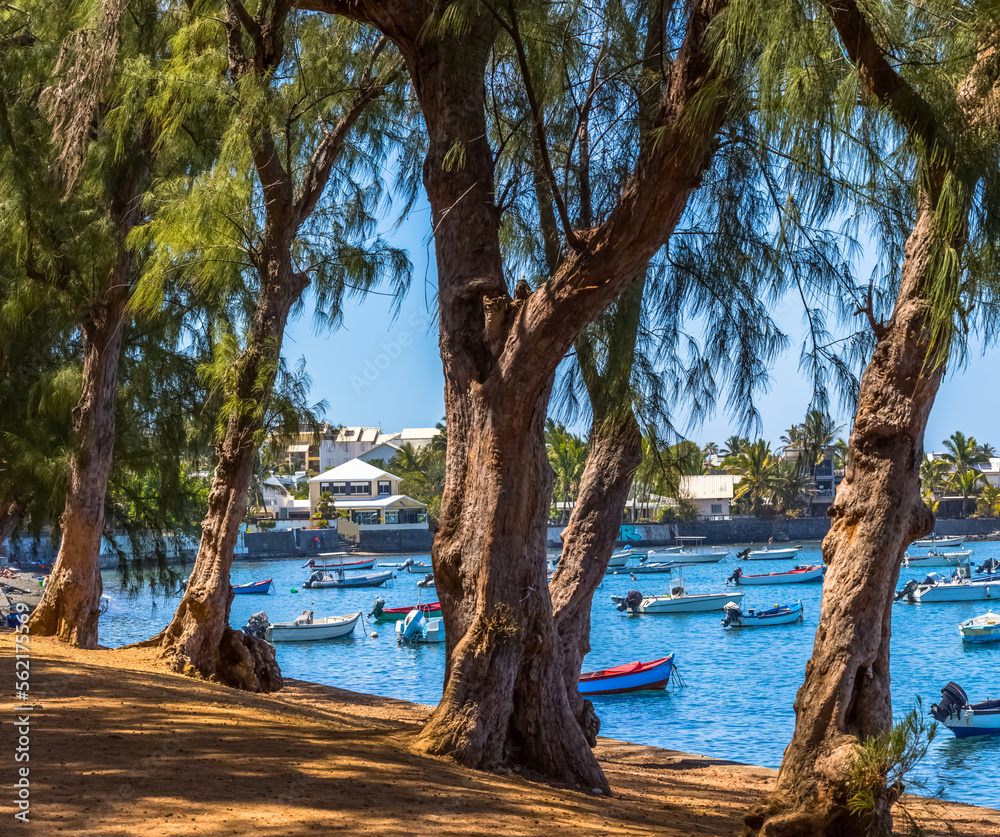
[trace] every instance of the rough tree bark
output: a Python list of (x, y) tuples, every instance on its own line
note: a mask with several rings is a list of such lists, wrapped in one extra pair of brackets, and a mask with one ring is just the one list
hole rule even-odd
[[(941, 124), (926, 103), (892, 68), (854, 0), (829, 0), (827, 8), (845, 49), (869, 88), (922, 146), (930, 163), (919, 184), (917, 217), (905, 247), (900, 287), (891, 320), (883, 327), (870, 309), (865, 310), (878, 342), (862, 378), (845, 479), (830, 510), (833, 525), (823, 544), (823, 557), (829, 568), (824, 585), (821, 613), (813, 653), (795, 703), (796, 728), (784, 756), (775, 791), (745, 817), (747, 835), (794, 837), (863, 837), (892, 833), (892, 808), (901, 788), (875, 787), (876, 807), (867, 817), (849, 814), (846, 772), (860, 740), (884, 732), (892, 723), (889, 661), (892, 601), (904, 552), (910, 543), (933, 529), (933, 516), (921, 499), (919, 474), (925, 426), (944, 370), (946, 336), (935, 331), (929, 296), (947, 250), (949, 262), (956, 263), (961, 252), (975, 175), (961, 185), (958, 208), (939, 205), (946, 179), (970, 177), (955, 164), (955, 139), (963, 128)], [(978, 84), (985, 54), (968, 78)], [(996, 67), (992, 65), (988, 91), (996, 80)]]
[[(239, 526), (246, 513), (247, 496), (265, 412), (276, 379), (285, 326), (291, 308), (309, 285), (308, 274), (294, 270), (292, 249), (295, 237), (319, 202), (348, 134), (366, 107), (384, 91), (394, 76), (371, 78), (369, 74), (337, 124), (322, 137), (310, 159), (297, 190), (293, 171), (285, 167), (270, 128), (265, 123), (249, 135), (254, 165), (264, 196), (264, 233), (250, 260), (261, 282), (246, 346), (235, 363), (229, 401), (239, 406), (228, 420), (225, 433), (215, 447), (218, 464), (212, 478), (207, 516), (202, 524), (202, 539), (187, 589), (170, 624), (147, 644), (160, 646), (160, 658), (175, 671), (214, 679), (243, 690), (268, 692), (280, 689), (283, 683), (272, 645), (229, 628), (228, 620), (233, 596), (230, 573)], [(263, 78), (276, 69), (282, 60), (284, 28), (291, 3), (266, 4), (251, 17), (238, 2), (226, 4), (230, 73), (235, 81), (251, 73)]]
[(103, 588), (99, 566), (100, 543), (104, 528), (104, 504), (114, 451), (118, 372), (123, 328), (126, 323), (133, 259), (125, 244), (126, 235), (142, 218), (141, 198), (149, 178), (149, 164), (144, 154), (137, 154), (125, 165), (110, 194), (108, 215), (116, 227), (118, 247), (115, 263), (81, 325), (83, 360), (81, 395), (73, 411), (72, 445), (65, 510), (62, 515), (60, 548), (42, 598), (28, 623), (33, 636), (52, 636), (82, 648), (96, 648), (98, 640), (99, 603)]
[[(432, 210), (438, 271), (440, 330), (448, 436), (447, 475), (433, 559), (446, 627), (447, 662), (443, 697), (418, 739), (418, 747), (483, 769), (511, 763), (584, 788), (610, 789), (566, 698), (561, 647), (545, 577), (545, 524), (551, 478), (544, 447), (544, 419), (556, 367), (584, 327), (610, 303), (662, 245), (700, 180), (728, 102), (728, 85), (717, 78), (704, 45), (705, 30), (724, 3), (703, 1), (691, 11), (687, 36), (674, 61), (657, 117), (661, 135), (641, 147), (635, 170), (608, 219), (594, 230), (563, 230), (573, 249), (557, 273), (533, 293), (522, 284), (511, 298), (504, 275), (498, 234), (499, 214), (493, 196), (493, 162), (484, 112), (486, 67), (496, 30), (487, 9), (464, 10), (466, 27), (460, 34), (428, 30), (429, 21), (447, 13), (440, 3), (306, 0), (302, 7), (339, 13), (377, 26), (396, 43), (405, 59), (427, 124), (429, 145), (423, 176)], [(692, 100), (703, 93), (699, 119), (691, 118)]]

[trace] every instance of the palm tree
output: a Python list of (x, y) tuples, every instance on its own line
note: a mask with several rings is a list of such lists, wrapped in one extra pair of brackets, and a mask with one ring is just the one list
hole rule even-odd
[(582, 475), (586, 462), (586, 445), (581, 438), (569, 432), (564, 425), (554, 422), (551, 418), (546, 420), (545, 435), (549, 462), (555, 474), (553, 490), (553, 504), (561, 501), (564, 504), (558, 518), (561, 523), (565, 522), (569, 514), (567, 505), (570, 501)]
[(725, 458), (738, 455), (751, 441), (747, 438), (734, 435), (729, 437), (724, 443), (724, 448), (718, 453)]
[(734, 497), (747, 507), (750, 513), (759, 516), (765, 508), (767, 500), (771, 496), (772, 483), (777, 467), (777, 460), (772, 454), (769, 443), (763, 440), (759, 440), (753, 443), (743, 446), (739, 453), (727, 457), (723, 464), (730, 472), (741, 476), (740, 481), (735, 485)]
[(966, 437), (961, 432), (957, 431), (943, 443), (948, 452), (943, 454), (941, 458), (952, 465), (955, 473), (960, 475), (976, 467), (989, 464), (989, 457), (983, 454), (981, 446), (977, 445), (974, 437)]
[(976, 514), (983, 517), (995, 517), (1000, 515), (1000, 488), (987, 483), (984, 487), (978, 499), (976, 507)]
[(951, 467), (945, 459), (936, 459), (926, 455), (920, 467), (920, 477), (923, 488), (933, 494), (938, 492), (947, 481)]
[(949, 486), (960, 493), (963, 499), (961, 517), (965, 517), (968, 498), (978, 493), (979, 483), (985, 481), (982, 473), (974, 469), (970, 469), (963, 472), (956, 472), (949, 482)]
[(811, 502), (812, 493), (809, 489), (812, 484), (807, 463), (800, 459), (796, 460), (790, 460), (778, 459), (775, 463), (770, 482), (770, 497), (773, 510), (778, 514), (786, 515), (793, 511), (801, 506), (803, 494), (808, 494)]
[(988, 460), (997, 457), (997, 451), (995, 447), (988, 443), (979, 444), (979, 450), (983, 457)]

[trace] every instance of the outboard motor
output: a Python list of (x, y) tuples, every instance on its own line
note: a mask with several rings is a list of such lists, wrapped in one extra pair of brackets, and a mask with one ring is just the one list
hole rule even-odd
[(367, 614), (367, 618), (379, 618), (382, 614), (385, 603), (383, 598), (379, 597), (374, 602), (372, 610)]
[(998, 572), (1000, 569), (1000, 560), (994, 558), (990, 558), (985, 561), (975, 570), (977, 574), (992, 574)]
[(397, 622), (398, 640), (401, 643), (411, 642), (421, 635), (426, 619), (425, 615), (419, 609), (414, 609), (409, 613), (401, 624)]
[(621, 612), (635, 610), (642, 602), (644, 598), (643, 594), (639, 591), (635, 590), (630, 590), (621, 602), (617, 606), (617, 610)]
[(740, 586), (740, 579), (742, 575), (742, 570), (738, 566), (733, 572), (729, 578), (727, 578), (725, 584), (727, 585), (732, 581), (736, 586)]
[(748, 546), (746, 549), (736, 554), (737, 559), (744, 560), (748, 558), (751, 550)]
[(954, 713), (969, 705), (968, 696), (960, 686), (954, 682), (950, 682), (941, 689), (942, 697), (940, 704), (931, 705), (930, 713), (936, 720), (943, 722)]
[(311, 574), (308, 580), (303, 586), (306, 588), (311, 588), (315, 587), (317, 582), (321, 581), (323, 577), (323, 573), (317, 570)]
[(727, 627), (736, 619), (742, 618), (743, 615), (739, 607), (735, 603), (731, 602), (724, 607), (725, 616), (722, 621), (722, 626)]
[(405, 571), (406, 569), (414, 564), (413, 558), (408, 558), (397, 568), (401, 571)]
[(425, 588), (434, 586), (434, 578), (433, 574), (427, 574), (424, 579), (417, 583), (418, 588)]
[(919, 587), (920, 583), (916, 580), (910, 580), (904, 587), (895, 594), (894, 601), (898, 601), (904, 597), (909, 601), (913, 601), (912, 593)]
[(264, 639), (269, 622), (266, 612), (262, 611), (252, 615), (248, 620), (247, 625), (242, 629), (244, 634), (255, 637), (259, 639)]

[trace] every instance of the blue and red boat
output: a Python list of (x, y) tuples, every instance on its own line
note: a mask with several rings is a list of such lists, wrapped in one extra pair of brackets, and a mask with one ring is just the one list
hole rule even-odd
[(674, 654), (661, 659), (644, 663), (640, 661), (633, 662), (595, 672), (580, 674), (578, 690), (582, 696), (616, 694), (636, 691), (661, 690), (667, 687), (674, 665)]
[(273, 579), (269, 578), (267, 580), (239, 585), (233, 585), (234, 594), (266, 594), (270, 592)]

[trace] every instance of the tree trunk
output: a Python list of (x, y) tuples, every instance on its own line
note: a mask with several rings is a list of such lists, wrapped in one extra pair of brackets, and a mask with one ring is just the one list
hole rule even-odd
[(814, 650), (795, 703), (796, 728), (784, 757), (774, 793), (746, 817), (747, 834), (820, 837), (859, 837), (892, 832), (891, 808), (901, 788), (875, 788), (876, 808), (870, 817), (851, 816), (847, 808), (847, 770), (860, 740), (884, 732), (891, 724), (889, 652), (892, 601), (904, 552), (911, 542), (933, 530), (933, 516), (921, 499), (919, 474), (925, 427), (944, 369), (928, 360), (931, 344), (924, 287), (932, 266), (934, 212), (923, 210), (906, 245), (900, 290), (892, 318), (879, 339), (873, 356), (862, 377), (846, 475), (830, 511), (833, 525), (822, 546), (828, 568)]
[(259, 446), (264, 410), (274, 386), (288, 312), (308, 284), (304, 275), (292, 272), (289, 265), (265, 261), (277, 278), (262, 282), (249, 338), (235, 365), (229, 403), (235, 405), (223, 437), (216, 445), (217, 466), (212, 478), (208, 511), (202, 525), (202, 536), (196, 561), (184, 595), (168, 627), (150, 643), (160, 646), (160, 657), (175, 671), (212, 679), (237, 688), (257, 692), (277, 691), (283, 684), (272, 645), (229, 628), (229, 612), (234, 595), (230, 581), (230, 571), (241, 522), (245, 517), (249, 484)]
[(103, 590), (99, 564), (100, 543), (104, 528), (104, 508), (108, 479), (113, 462), (118, 371), (122, 336), (128, 299), (128, 276), (132, 259), (123, 253), (113, 282), (99, 303), (91, 309), (90, 321), (82, 327), (83, 358), (82, 393), (73, 413), (73, 452), (70, 462), (65, 510), (61, 518), (61, 540), (58, 555), (41, 600), (31, 617), (30, 632), (37, 636), (52, 636), (78, 647), (90, 649), (97, 647), (100, 598)]

